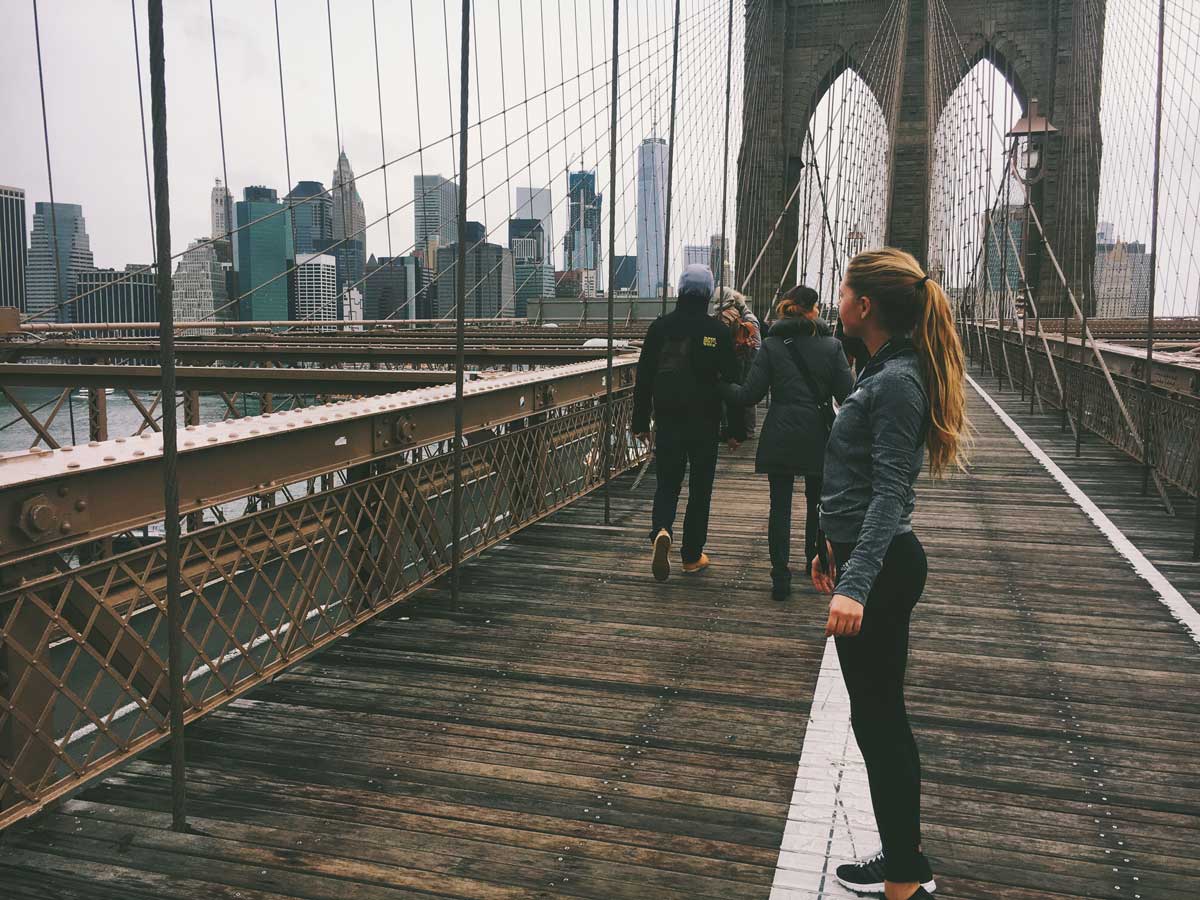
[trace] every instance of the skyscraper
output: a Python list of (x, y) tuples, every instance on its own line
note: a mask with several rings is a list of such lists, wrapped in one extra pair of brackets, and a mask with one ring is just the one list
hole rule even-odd
[(325, 251), (333, 240), (334, 201), (330, 193), (326, 192), (322, 183), (313, 181), (299, 181), (285, 199), (291, 203), (295, 238), (295, 251), (297, 256)]
[(663, 258), (666, 208), (666, 181), (668, 149), (665, 139), (652, 137), (643, 140), (638, 150), (637, 197), (636, 221), (638, 294), (642, 297), (653, 297), (662, 295)]
[(514, 315), (519, 318), (526, 317), (529, 300), (553, 297), (555, 293), (553, 268), (546, 253), (546, 235), (541, 221), (536, 218), (514, 218), (509, 220), (509, 247), (513, 260), (515, 289), (514, 302)]
[(365, 242), (366, 219), (364, 206), (356, 186), (354, 174), (344, 150), (339, 155), (337, 166), (333, 173), (330, 194), (332, 198), (333, 236), (336, 240), (350, 238)]
[(418, 292), (425, 282), (423, 268), (416, 256), (380, 257), (371, 256), (366, 265), (366, 280), (364, 286), (364, 318), (370, 320), (386, 319), (405, 320), (416, 318), (429, 318), (431, 311), (424, 295), (418, 297)]
[(334, 246), (327, 250), (335, 256), (338, 264), (338, 288), (342, 292), (355, 288), (360, 289), (365, 267), (366, 216), (364, 206), (355, 184), (354, 174), (344, 150), (340, 154), (333, 176), (330, 194), (332, 198), (332, 227)]
[(297, 319), (309, 321), (333, 321), (339, 318), (338, 301), (337, 266), (335, 258), (327, 254), (311, 253), (297, 256), (294, 280), (294, 304), (293, 313)]
[(726, 252), (727, 239), (718, 234), (711, 236), (710, 243), (709, 266), (713, 274), (715, 282), (726, 287), (733, 287), (732, 266), (730, 257)]
[[(514, 313), (514, 273), (511, 251), (499, 245), (484, 242), (468, 246), (466, 257), (466, 285), (465, 318), (513, 317)], [(454, 313), (457, 294), (457, 245), (438, 249), (438, 266), (439, 276), (437, 314), (443, 318)]]
[(623, 255), (614, 257), (613, 264), (615, 269), (614, 282), (614, 291), (625, 294), (636, 293), (638, 287), (637, 272), (637, 257), (632, 255)]
[(586, 269), (599, 272), (601, 255), (600, 249), (602, 196), (596, 193), (596, 171), (580, 171), (569, 174), (569, 228), (564, 241), (565, 269)]
[(216, 179), (211, 194), (210, 206), (211, 226), (211, 237), (215, 239), (228, 239), (228, 224), (229, 218), (232, 214), (233, 204), (232, 196), (228, 188), (224, 186), (220, 179)]
[(1018, 290), (1021, 278), (1021, 256), (1024, 252), (1024, 244), (1026, 211), (1024, 205), (1013, 205), (982, 214), (984, 251), (981, 255), (981, 265), (984, 269), (982, 281), (986, 292), (990, 293), (1013, 294)]
[(226, 267), (222, 263), (215, 244), (201, 239), (192, 242), (182, 255), (173, 276), (173, 301), (176, 319), (183, 321), (216, 320), (228, 311), (223, 309), (228, 300), (226, 278)]
[(38, 202), (35, 207), (26, 274), (26, 312), (31, 315), (38, 315), (61, 304), (54, 315), (40, 315), (43, 321), (73, 322), (73, 303), (64, 303), (76, 295), (79, 275), (95, 268), (81, 206), (75, 204)]
[(1095, 315), (1100, 318), (1143, 318), (1149, 313), (1151, 258), (1144, 243), (1116, 241), (1110, 226), (1108, 237), (1113, 237), (1112, 243), (1097, 243), (1093, 280), (1095, 293)]
[(516, 192), (516, 208), (513, 219), (537, 219), (541, 225), (545, 243), (543, 258), (547, 261), (553, 261), (553, 238), (554, 232), (552, 218), (553, 213), (552, 196), (549, 188), (517, 187)]
[[(91, 270), (79, 273), (77, 283), (80, 300), (74, 304), (74, 322), (133, 323), (157, 322), (159, 317), (155, 273), (143, 264), (128, 264), (123, 271), (109, 269)], [(149, 336), (155, 332), (147, 329), (130, 329), (119, 333), (106, 332), (103, 336)]]
[(27, 239), (25, 193), (21, 188), (0, 186), (0, 307), (15, 307), (24, 312), (26, 301), (26, 243)]
[[(683, 248), (683, 266), (697, 265), (710, 266), (710, 248), (703, 245), (685, 245)], [(661, 275), (658, 280), (661, 281)]]
[(244, 321), (283, 320), (289, 316), (289, 287), (287, 274), (294, 258), (290, 217), (274, 190), (259, 186), (245, 188), (244, 199), (235, 205), (237, 231), (234, 242), (234, 258), (241, 294), (237, 317)]
[(458, 191), (456, 182), (444, 178), (440, 175), (415, 175), (414, 180), (414, 205), (415, 247), (425, 247), (430, 239), (437, 236), (439, 246), (447, 246), (457, 242), (457, 221)]

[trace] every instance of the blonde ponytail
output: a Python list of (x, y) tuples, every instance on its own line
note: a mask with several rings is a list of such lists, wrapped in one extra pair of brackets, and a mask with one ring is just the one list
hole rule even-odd
[(952, 465), (964, 469), (971, 427), (966, 414), (964, 353), (954, 324), (949, 298), (941, 286), (926, 275), (912, 255), (892, 247), (859, 254), (851, 261), (846, 271), (846, 282), (857, 294), (868, 297), (881, 311), (884, 326), (894, 335), (911, 334), (925, 381), (930, 403), (930, 426), (927, 443), (931, 473), (936, 477), (943, 475)]

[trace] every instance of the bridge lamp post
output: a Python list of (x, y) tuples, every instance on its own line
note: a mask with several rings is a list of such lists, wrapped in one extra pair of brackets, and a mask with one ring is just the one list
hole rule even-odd
[(1045, 174), (1041, 167), (1044, 160), (1044, 152), (1051, 136), (1058, 134), (1059, 130), (1040, 112), (1038, 98), (1031, 98), (1027, 113), (1018, 120), (1007, 133), (1008, 137), (1014, 139), (1014, 154), (1020, 151), (1020, 158), (1026, 173), (1023, 182), (1028, 186), (1041, 181)]
[[(1040, 201), (1041, 185), (1046, 173), (1044, 167), (1047, 147), (1052, 136), (1060, 132), (1040, 111), (1038, 98), (1031, 98), (1026, 112), (1012, 127), (1006, 135), (1012, 139), (1012, 172), (1023, 182), (1025, 211), (1020, 252), (1022, 258), (1018, 300), (1014, 305), (1014, 315), (1021, 319), (1022, 336), (1024, 340), (1028, 315), (1026, 299), (1032, 297), (1032, 287), (1036, 281), (1028, 261), (1030, 210), (1033, 190), (1038, 189)], [(1001, 274), (1007, 292), (1010, 282), (1006, 270)], [(1032, 403), (1033, 387), (1032, 361), (1029, 375)], [(1006, 242), (1011, 239), (1011, 230), (1006, 226)], [(1024, 178), (1019, 173), (1018, 158), (1024, 169)]]

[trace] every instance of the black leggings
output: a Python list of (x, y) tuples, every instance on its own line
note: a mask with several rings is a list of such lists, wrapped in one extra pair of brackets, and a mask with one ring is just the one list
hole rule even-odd
[[(912, 532), (896, 535), (891, 544), (867, 601), (860, 635), (836, 638), (839, 662), (850, 698), (852, 728), (866, 765), (874, 814), (883, 845), (886, 879), (897, 882), (928, 881), (932, 876), (930, 866), (921, 852), (920, 803), (921, 770), (918, 749), (906, 715), (904, 688), (911, 614), (923, 591), (927, 574), (927, 561), (923, 546)], [(854, 545), (833, 545), (839, 568), (845, 564)]]
[(790, 565), (791, 521), (795, 477), (804, 477), (807, 509), (806, 515), (805, 536), (806, 574), (811, 568), (811, 561), (816, 556), (817, 536), (819, 528), (819, 507), (823, 478), (819, 475), (796, 476), (791, 474), (768, 474), (770, 492), (770, 506), (768, 524), (768, 541), (772, 577), (777, 579), (791, 577)]

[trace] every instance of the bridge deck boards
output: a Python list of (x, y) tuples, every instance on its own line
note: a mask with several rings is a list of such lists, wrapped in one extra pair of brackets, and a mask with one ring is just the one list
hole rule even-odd
[[(643, 535), (653, 478), (631, 495), (627, 476), (613, 491), (614, 527), (601, 526), (599, 496), (582, 501), (468, 566), (458, 607), (443, 589), (426, 592), (189, 731), (189, 807), (196, 834), (171, 834), (166, 757), (158, 751), (6, 837), (0, 858), (4, 896), (18, 898), (191, 898), (604, 897), (766, 897), (770, 890), (821, 654), (822, 601), (804, 589), (787, 605), (772, 603), (765, 592), (765, 479), (752, 475), (752, 451), (725, 458), (714, 504), (711, 571), (659, 587), (645, 573)], [(929, 588), (915, 618), (908, 696), (925, 766), (925, 838), (939, 874), (939, 896), (966, 898), (1140, 897), (1179, 900), (1200, 896), (1200, 650), (1105, 539), (981, 403), (974, 404), (980, 434), (972, 476), (921, 486), (918, 529), (932, 560)], [(1120, 488), (1131, 467), (1090, 448), (1106, 464), (1081, 467), (1116, 512), (1133, 498)], [(1170, 563), (1174, 538), (1153, 552)]]

